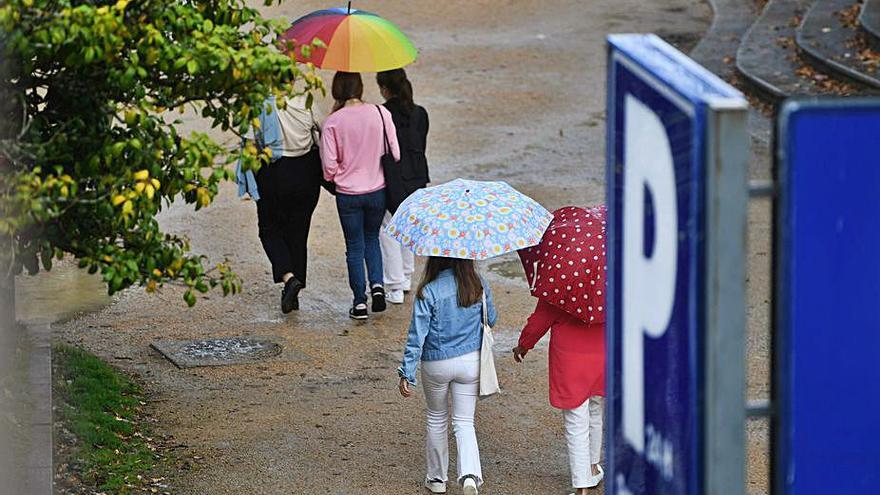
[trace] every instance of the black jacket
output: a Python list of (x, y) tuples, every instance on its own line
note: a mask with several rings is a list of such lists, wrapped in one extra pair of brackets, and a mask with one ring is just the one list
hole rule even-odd
[(429, 121), (427, 112), (423, 107), (416, 105), (411, 112), (406, 112), (399, 100), (395, 98), (387, 101), (384, 105), (391, 114), (396, 128), (401, 156), (399, 166), (394, 168), (393, 172), (385, 171), (386, 183), (387, 209), (393, 214), (405, 198), (417, 190), (426, 186), (430, 181), (428, 166), (425, 154), (427, 136), (429, 128)]

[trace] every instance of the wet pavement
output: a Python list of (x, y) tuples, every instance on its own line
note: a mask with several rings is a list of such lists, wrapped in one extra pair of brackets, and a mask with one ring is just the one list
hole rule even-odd
[[(395, 369), (401, 356), (413, 297), (362, 324), (348, 319), (350, 295), (345, 276), (344, 245), (332, 198), (323, 193), (312, 226), (308, 288), (301, 295), (301, 310), (285, 317), (279, 310), (280, 287), (272, 285), (268, 264), (257, 237), (255, 204), (237, 199), (234, 185), (228, 183), (212, 206), (197, 213), (179, 204), (162, 213), (163, 228), (190, 238), (193, 249), (217, 262), (228, 256), (244, 281), (244, 294), (227, 299), (213, 293), (188, 310), (178, 289), (168, 287), (153, 297), (136, 288), (123, 292), (107, 308), (56, 326), (59, 337), (95, 353), (143, 381), (160, 433), (173, 436), (181, 460), (178, 471), (169, 474), (173, 494), (356, 494), (423, 493), (424, 459), (424, 402), (420, 391), (408, 401), (397, 394)], [(383, 14), (398, 23), (420, 49), (420, 59), (408, 70), (418, 100), (431, 115), (428, 158), (435, 183), (458, 177), (505, 180), (551, 209), (567, 204), (590, 205), (604, 201), (604, 147), (605, 37), (606, 33), (662, 31), (692, 45), (709, 25), (711, 10), (698, 0), (586, 2), (576, 1), (451, 0), (443, 2), (378, 0), (357, 2), (357, 7)], [(504, 394), (478, 404), (477, 423), (487, 494), (566, 494), (570, 482), (560, 413), (548, 404), (545, 342), (521, 365), (515, 365), (508, 352), (534, 305), (515, 254), (482, 263), (482, 270), (494, 289), (500, 317), (496, 330), (498, 370)], [(270, 359), (257, 364), (179, 369), (150, 347), (155, 341), (204, 339), (266, 336), (311, 359), (302, 361)], [(308, 0), (264, 9), (267, 13), (292, 19), (325, 3)], [(758, 329), (767, 310), (763, 292), (750, 293), (750, 312)], [(370, 75), (366, 75), (367, 100), (380, 101)], [(194, 116), (185, 117), (188, 128), (206, 131), (206, 125)], [(766, 351), (766, 343), (757, 332), (750, 346)], [(762, 493), (763, 480), (758, 479), (749, 493)], [(764, 223), (768, 218), (757, 209), (752, 220)], [(215, 137), (233, 142), (232, 137), (209, 131)], [(764, 393), (760, 379), (754, 394)]]

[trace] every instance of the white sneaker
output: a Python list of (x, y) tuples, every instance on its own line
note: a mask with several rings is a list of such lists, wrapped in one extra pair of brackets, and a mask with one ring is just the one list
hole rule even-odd
[(446, 482), (439, 480), (432, 480), (426, 479), (424, 483), (424, 487), (430, 492), (434, 494), (445, 494), (447, 490), (446, 486)]
[(597, 468), (599, 472), (599, 474), (594, 476), (597, 482), (597, 484), (603, 480), (604, 478), (604, 471), (601, 466), (602, 465), (597, 464)]
[(412, 286), (411, 279), (407, 279), (402, 285), (401, 283), (402, 289), (405, 292), (410, 292)]
[(396, 304), (404, 304), (404, 290), (390, 290), (386, 295), (386, 299), (389, 303)]
[(473, 477), (467, 477), (464, 481), (462, 485), (463, 495), (478, 495), (478, 489), (475, 481)]

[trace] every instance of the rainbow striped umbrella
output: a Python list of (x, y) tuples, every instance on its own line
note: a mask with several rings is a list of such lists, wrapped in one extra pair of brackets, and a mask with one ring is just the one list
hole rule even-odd
[[(351, 8), (349, 3), (348, 8), (336, 8), (316, 11), (293, 22), (292, 26), (282, 35), (281, 42), (294, 42), (297, 60), (304, 63), (311, 62), (318, 68), (349, 72), (377, 72), (400, 68), (414, 61), (417, 56), (417, 50), (397, 26), (375, 14)], [(316, 38), (322, 41), (325, 46), (311, 49), (310, 57), (304, 56), (302, 52), (303, 45), (310, 45)]]

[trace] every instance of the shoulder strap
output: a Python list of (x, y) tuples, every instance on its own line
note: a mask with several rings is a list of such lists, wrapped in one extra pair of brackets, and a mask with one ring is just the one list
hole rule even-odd
[(375, 105), (380, 116), (382, 123), (382, 127), (384, 143), (385, 148), (384, 149), (384, 154), (390, 153), (390, 146), (385, 125), (384, 117), (382, 113), (379, 105)]
[(488, 313), (487, 302), (486, 291), (483, 287), (482, 302), (482, 321), (484, 326), (489, 327), (488, 317)]

